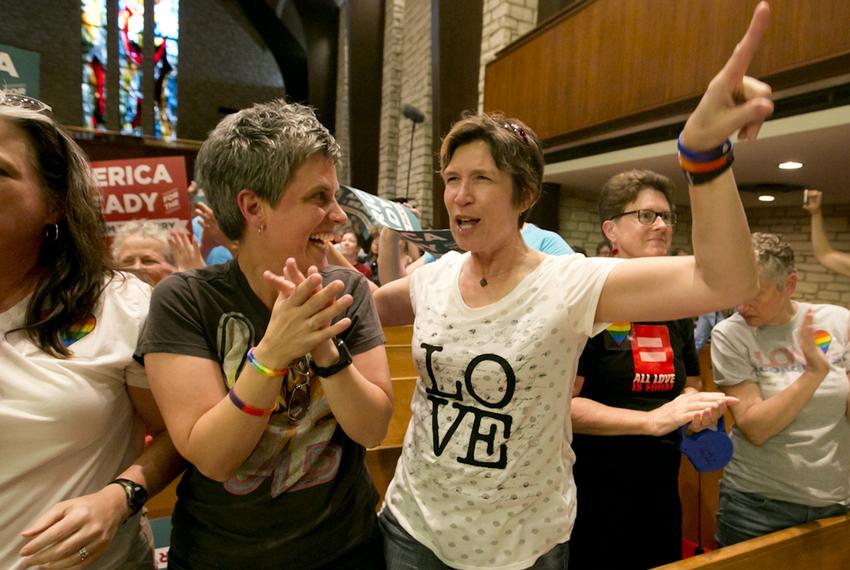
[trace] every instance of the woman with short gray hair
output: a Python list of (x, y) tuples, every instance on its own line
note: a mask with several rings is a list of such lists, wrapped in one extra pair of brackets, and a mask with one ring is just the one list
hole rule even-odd
[(392, 410), (390, 377), (383, 336), (365, 278), (352, 269), (326, 268), (327, 240), (346, 217), (336, 200), (338, 145), (308, 107), (279, 100), (246, 109), (223, 119), (200, 149), (195, 168), (223, 233), (240, 244), (234, 261), (172, 276), (157, 285), (139, 352), (144, 354), (152, 389), (173, 432), (175, 445), (190, 465), (179, 486), (169, 556), (169, 568), (382, 568), (383, 558), (375, 511), (377, 495), (364, 463), (365, 447), (377, 446), (385, 436)]
[(759, 268), (760, 290), (755, 297), (737, 307), (737, 313), (716, 325), (712, 333), (712, 360), (716, 383), (723, 392), (739, 400), (729, 406), (735, 421), (733, 429), (734, 453), (721, 481), (717, 525), (717, 541), (722, 547), (816, 519), (847, 513), (850, 502), (850, 354), (850, 311), (834, 305), (805, 303), (792, 300), (798, 280), (793, 249), (778, 234), (754, 233), (752, 241)]

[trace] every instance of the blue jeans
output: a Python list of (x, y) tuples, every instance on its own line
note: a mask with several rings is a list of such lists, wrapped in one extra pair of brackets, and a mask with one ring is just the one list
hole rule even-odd
[(771, 499), (758, 494), (741, 492), (730, 488), (721, 482), (719, 492), (716, 539), (720, 547), (727, 546), (753, 538), (822, 518), (843, 515), (850, 512), (850, 506), (838, 504), (822, 507), (810, 507), (806, 505)]
[[(386, 565), (388, 570), (447, 570), (452, 568), (440, 560), (433, 552), (410, 535), (398, 522), (388, 509), (383, 508), (379, 516), (379, 526), (383, 534)], [(567, 570), (570, 543), (566, 542), (558, 545), (537, 560), (530, 568), (534, 570)]]

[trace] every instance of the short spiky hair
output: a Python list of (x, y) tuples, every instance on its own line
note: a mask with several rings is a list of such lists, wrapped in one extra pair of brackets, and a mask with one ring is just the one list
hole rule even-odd
[(312, 155), (320, 153), (336, 164), (340, 156), (340, 148), (331, 134), (318, 120), (310, 107), (278, 99), (269, 103), (259, 104), (225, 117), (210, 134), (202, 146), (197, 157), (196, 170), (199, 186), (204, 190), (223, 233), (232, 240), (240, 240), (246, 223), (235, 199), (242, 189), (249, 189), (266, 202), (273, 205), (279, 201), (287, 184), (297, 169)]
[(777, 234), (756, 232), (752, 234), (752, 242), (758, 264), (762, 271), (762, 275), (776, 285), (777, 289), (784, 289), (787, 276), (796, 273), (794, 253), (789, 243)]

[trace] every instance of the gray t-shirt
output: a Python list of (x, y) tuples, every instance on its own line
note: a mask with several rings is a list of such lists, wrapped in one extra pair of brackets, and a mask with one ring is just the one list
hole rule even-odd
[(787, 324), (773, 326), (749, 327), (739, 313), (719, 323), (712, 331), (712, 360), (716, 385), (730, 386), (745, 382), (756, 382), (764, 399), (772, 398), (794, 383), (804, 371), (805, 361), (796, 336), (809, 307), (814, 311), (815, 340), (831, 364), (831, 368), (811, 399), (792, 423), (760, 446), (753, 445), (737, 427), (733, 427), (734, 455), (724, 472), (724, 483), (738, 491), (756, 493), (766, 497), (816, 507), (850, 502), (850, 423), (846, 416), (849, 383), (850, 348), (848, 342), (849, 310), (832, 305), (796, 303), (796, 313)]

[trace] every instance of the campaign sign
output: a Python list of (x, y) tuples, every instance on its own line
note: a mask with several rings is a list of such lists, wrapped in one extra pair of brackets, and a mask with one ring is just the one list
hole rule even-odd
[(457, 248), (449, 230), (422, 230), (419, 218), (408, 208), (395, 202), (389, 201), (349, 186), (341, 185), (337, 197), (340, 206), (351, 218), (352, 226), (365, 238), (369, 237), (369, 225), (381, 228), (386, 227), (399, 232), (402, 238), (437, 256)]
[(449, 229), (442, 229), (440, 230), (430, 230), (406, 232), (398, 232), (403, 239), (413, 243), (425, 251), (437, 257), (454, 250), (459, 250)]
[(185, 161), (182, 156), (98, 161), (90, 162), (91, 172), (101, 192), (101, 206), (110, 238), (123, 223), (133, 220), (152, 220), (161, 224), (164, 229), (188, 229), (190, 217), (190, 201), (188, 195)]
[(40, 58), (39, 53), (13, 47), (0, 43), (0, 88), (11, 94), (26, 95), (35, 98), (39, 97), (39, 80)]

